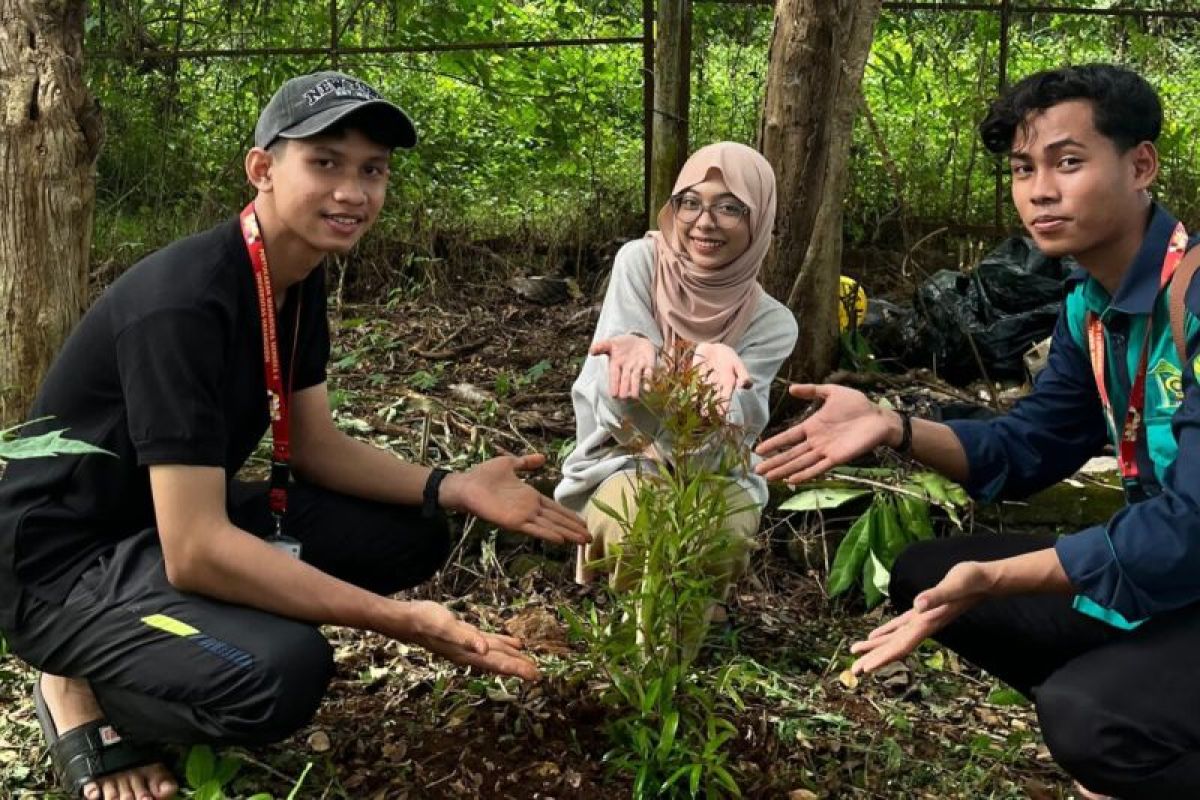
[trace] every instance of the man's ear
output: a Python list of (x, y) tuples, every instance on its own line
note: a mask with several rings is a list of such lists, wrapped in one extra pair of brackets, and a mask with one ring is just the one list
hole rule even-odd
[(1134, 147), (1128, 154), (1131, 160), (1135, 188), (1139, 190), (1147, 190), (1153, 183), (1157, 176), (1159, 169), (1159, 157), (1155, 145), (1148, 141), (1143, 141)]
[(255, 147), (247, 152), (245, 159), (245, 170), (249, 183), (261, 192), (270, 192), (272, 187), (272, 168), (274, 161), (274, 155), (263, 148)]

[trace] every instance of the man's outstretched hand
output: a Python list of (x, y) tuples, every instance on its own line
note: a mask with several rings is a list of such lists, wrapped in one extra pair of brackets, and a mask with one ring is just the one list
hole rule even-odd
[(502, 456), (488, 460), (465, 472), (448, 475), (441, 486), (441, 500), (443, 506), (468, 512), (501, 527), (555, 543), (583, 544), (592, 541), (586, 525), (578, 515), (555, 502), (521, 480), (518, 473), (537, 470), (545, 464), (545, 458), (541, 453), (522, 456)]
[(926, 639), (932, 636), (993, 591), (992, 574), (985, 564), (977, 562), (961, 562), (950, 569), (940, 583), (916, 596), (912, 609), (873, 630), (866, 639), (851, 646), (850, 653), (860, 656), (851, 667), (853, 674), (866, 674), (908, 656)]
[(420, 646), (456, 664), (475, 667), (494, 674), (519, 677), (525, 680), (537, 680), (541, 676), (534, 662), (523, 651), (523, 643), (514, 637), (484, 632), (464, 621), (440, 604), (428, 601), (407, 602), (397, 606), (401, 611), (395, 624), (378, 631), (384, 635)]
[(756, 472), (769, 480), (783, 480), (795, 484), (814, 478), (832, 468), (844, 464), (881, 445), (887, 444), (894, 435), (894, 423), (886, 412), (857, 390), (832, 384), (795, 384), (788, 389), (791, 395), (802, 400), (820, 401), (821, 405), (814, 414), (790, 428), (760, 443), (754, 451), (766, 459), (756, 466)]

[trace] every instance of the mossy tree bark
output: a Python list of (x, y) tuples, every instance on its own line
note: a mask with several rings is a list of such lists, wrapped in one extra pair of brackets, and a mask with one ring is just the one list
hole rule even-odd
[(761, 274), (765, 290), (791, 307), (800, 322), (800, 342), (780, 375), (802, 381), (820, 380), (834, 368), (838, 353), (837, 295), (842, 253), (842, 208), (855, 116), (861, 100), (861, 83), (876, 23), (881, 12), (882, 0), (777, 0), (775, 11), (775, 26), (770, 46), (768, 78), (759, 134), (759, 148), (776, 169), (778, 200), (775, 241)]
[(0, 225), (0, 427), (17, 423), (26, 415), (43, 374), (85, 306), (87, 297), (87, 269), (95, 194), (94, 166), (103, 133), (99, 113), (83, 82), (82, 49), (86, 3), (78, 0), (0, 0)]

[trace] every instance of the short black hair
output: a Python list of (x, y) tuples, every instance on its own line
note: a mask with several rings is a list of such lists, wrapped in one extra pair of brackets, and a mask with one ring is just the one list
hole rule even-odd
[(1144, 141), (1154, 142), (1161, 132), (1163, 117), (1162, 107), (1157, 92), (1141, 75), (1127, 68), (1109, 64), (1095, 63), (1038, 72), (1028, 76), (1011, 87), (992, 103), (986, 117), (978, 126), (985, 148), (996, 154), (1010, 153), (1015, 136), (1027, 123), (1029, 116), (1069, 100), (1086, 100), (1091, 102), (1094, 112), (1094, 124), (1098, 132), (1114, 142), (1120, 152), (1125, 152)]

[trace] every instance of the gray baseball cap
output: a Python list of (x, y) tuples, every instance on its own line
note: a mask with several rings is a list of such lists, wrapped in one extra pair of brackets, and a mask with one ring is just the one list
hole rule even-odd
[(274, 95), (260, 114), (255, 131), (254, 146), (266, 148), (279, 138), (300, 139), (317, 135), (352, 114), (358, 115), (354, 125), (374, 140), (391, 147), (410, 148), (416, 144), (417, 136), (413, 122), (401, 108), (385, 99), (373, 88), (364, 82), (340, 72), (325, 71), (289, 79)]

